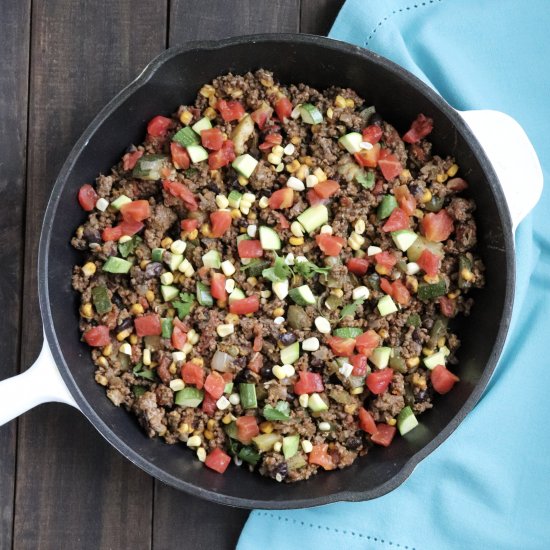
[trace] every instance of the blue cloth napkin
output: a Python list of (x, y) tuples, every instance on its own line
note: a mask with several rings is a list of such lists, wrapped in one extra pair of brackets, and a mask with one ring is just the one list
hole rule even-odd
[[(550, 360), (544, 349), (550, 335), (550, 190), (547, 186), (537, 207), (516, 231), (517, 257), (517, 295), (510, 335), (498, 367), (482, 400), (456, 431), (442, 446), (423, 461), (402, 486), (386, 496), (366, 503), (340, 503), (307, 510), (253, 511), (241, 535), (238, 550), (282, 548), (320, 549), (337, 547), (379, 549), (550, 549)], [(549, 127), (550, 119), (550, 64), (550, 3), (546, 0), (348, 0), (341, 10), (330, 36), (369, 48), (397, 62), (435, 87), (456, 109), (496, 109), (510, 114), (524, 127), (537, 151), (546, 177), (550, 168)]]

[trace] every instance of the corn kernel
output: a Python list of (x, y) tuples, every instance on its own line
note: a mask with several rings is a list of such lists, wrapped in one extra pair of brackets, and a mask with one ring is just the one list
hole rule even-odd
[(108, 382), (108, 380), (104, 375), (100, 374), (96, 374), (95, 377), (95, 381), (99, 384), (103, 386), (107, 386)]
[(153, 291), (149, 290), (148, 290), (145, 295), (146, 298), (148, 302), (152, 302), (155, 300), (155, 296)]
[(354, 231), (353, 231), (348, 239), (348, 243), (350, 247), (354, 250), (359, 250), (361, 247), (365, 242), (365, 238), (361, 235)]
[(222, 423), (226, 425), (231, 423), (232, 421), (232, 415), (230, 414), (226, 414), (222, 419)]
[(228, 324), (238, 324), (239, 320), (239, 318), (237, 314), (232, 313), (228, 313), (225, 317), (225, 322)]
[(313, 175), (317, 176), (318, 182), (322, 182), (327, 180), (327, 177), (324, 171), (320, 168), (316, 168), (313, 172)]
[(296, 146), (300, 144), (301, 140), (300, 136), (293, 136), (290, 140), (291, 143)]
[(216, 92), (215, 88), (211, 85), (209, 84), (205, 84), (200, 90), (199, 92), (203, 97), (208, 98), (215, 94)]
[(204, 365), (204, 361), (202, 358), (196, 357), (191, 360), (191, 362), (194, 364), (201, 367)]
[(177, 371), (177, 366), (175, 362), (172, 362), (169, 367), (168, 369), (170, 374), (175, 375)]
[(270, 422), (262, 422), (259, 427), (260, 427), (260, 430), (262, 433), (269, 434), (273, 432), (273, 424)]
[(420, 363), (420, 358), (418, 357), (413, 357), (408, 359), (407, 359), (406, 363), (409, 368), (413, 368), (417, 367)]
[(170, 272), (164, 272), (160, 277), (160, 281), (162, 285), (172, 285), (174, 281), (174, 274)]
[(116, 337), (119, 342), (121, 342), (123, 341), (131, 334), (132, 330), (130, 329), (126, 329), (119, 332)]
[(426, 189), (423, 194), (421, 198), (421, 202), (424, 203), (425, 203), (429, 202), (432, 198), (432, 193), (428, 190)]
[(257, 278), (253, 276), (246, 278), (247, 283), (251, 285), (252, 286), (256, 286), (258, 282)]
[(412, 376), (412, 384), (422, 389), (426, 389), (427, 385), (426, 380), (426, 378), (417, 372), (414, 372)]
[(241, 175), (239, 175), (238, 178), (238, 183), (242, 186), (246, 186), (248, 183), (248, 179)]
[(328, 107), (326, 112), (327, 118), (332, 119), (333, 117), (334, 112), (332, 108), (330, 107)]
[(211, 229), (209, 224), (205, 223), (203, 225), (202, 223), (200, 230), (202, 235), (206, 237), (208, 237), (211, 233)]
[(84, 229), (84, 227), (83, 226), (79, 226), (77, 229), (76, 234), (77, 238), (80, 239), (83, 237)]
[(407, 183), (411, 181), (412, 180), (412, 176), (410, 170), (404, 168), (399, 176), (400, 181), (403, 183)]
[(441, 173), (436, 176), (436, 181), (440, 183), (444, 183), (448, 178), (448, 175), (445, 173)]
[(358, 395), (362, 393), (363, 391), (363, 387), (361, 386), (356, 388), (355, 388), (349, 392), (353, 395)]
[(140, 303), (136, 303), (131, 306), (131, 313), (134, 315), (139, 315), (144, 313), (144, 309), (142, 305)]
[(176, 313), (174, 308), (169, 308), (166, 313), (167, 313), (167, 317), (173, 318), (174, 317)]
[(454, 177), (457, 173), (459, 169), (459, 167), (456, 163), (452, 165), (451, 166), (447, 171), (448, 178), (449, 177)]
[(460, 294), (461, 293), (460, 290), (456, 290), (452, 292), (447, 294), (447, 297), (452, 300), (456, 299)]
[(465, 268), (461, 270), (460, 274), (461, 278), (468, 282), (469, 282), (475, 279), (475, 275), (469, 270), (466, 268)]
[(123, 343), (119, 348), (119, 352), (124, 354), (127, 355), (131, 355), (132, 353), (132, 349), (129, 343)]
[(416, 293), (418, 289), (418, 281), (415, 276), (411, 276), (410, 275), (406, 277), (406, 284), (409, 289), (414, 293)]
[(330, 292), (330, 294), (335, 296), (338, 297), (343, 297), (343, 290), (339, 288), (335, 288), (337, 289), (332, 289)]
[(438, 275), (432, 276), (426, 274), (423, 278), (426, 283), (431, 284), (435, 284), (439, 282), (439, 277)]
[(312, 167), (315, 163), (313, 157), (309, 156), (303, 156), (305, 157), (300, 157), (300, 162), (304, 164), (309, 167)]
[(211, 120), (215, 119), (217, 115), (216, 111), (211, 107), (210, 106), (206, 108), (204, 112), (204, 115)]
[(304, 244), (304, 239), (303, 237), (299, 237), (293, 236), (294, 237), (290, 237), (289, 242), (290, 245), (295, 246), (299, 246)]
[(378, 332), (379, 336), (383, 339), (387, 338), (389, 335), (388, 331), (384, 328), (381, 328)]
[(300, 162), (298, 160), (294, 159), (292, 162), (286, 165), (286, 168), (289, 173), (293, 173), (298, 170), (300, 166)]
[(190, 430), (189, 424), (187, 423), (181, 423), (178, 427), (178, 432), (181, 434), (185, 434), (189, 432)]
[(229, 206), (229, 202), (226, 196), (222, 194), (218, 194), (215, 199), (216, 205), (221, 209), (225, 209)]
[(261, 197), (258, 204), (260, 208), (265, 209), (269, 205), (269, 201), (268, 197), (264, 196), (262, 197)]
[(344, 411), (348, 414), (354, 414), (357, 408), (357, 405), (355, 404), (348, 404), (344, 406)]
[(238, 219), (242, 217), (241, 213), (239, 209), (235, 209), (231, 210), (231, 215), (232, 219)]
[(421, 210), (417, 208), (416, 210), (415, 208), (414, 214), (413, 212), (414, 217), (418, 218), (419, 220), (423, 218), (424, 216), (424, 212)]
[(304, 234), (302, 225), (299, 222), (295, 221), (291, 223), (290, 229), (291, 233), (296, 237), (303, 237)]
[(395, 426), (397, 421), (396, 420), (395, 418), (390, 418), (387, 422), (388, 425), (391, 426)]
[(132, 345), (136, 345), (138, 342), (138, 336), (135, 334), (131, 334), (129, 338), (129, 340)]
[(278, 317), (283, 316), (285, 312), (283, 308), (282, 307), (278, 307), (273, 310), (273, 317)]
[(216, 421), (213, 419), (209, 419), (207, 423), (207, 427), (210, 431), (214, 431), (216, 427)]
[(208, 440), (210, 440), (214, 438), (214, 434), (209, 430), (205, 430), (204, 433), (204, 437)]
[(309, 167), (306, 165), (301, 165), (298, 169), (295, 174), (295, 177), (302, 181), (304, 181), (309, 174)]
[(366, 228), (366, 225), (364, 220), (360, 218), (355, 222), (354, 226), (354, 230), (356, 234), (361, 235), (365, 232)]
[(191, 112), (187, 110), (183, 110), (185, 111), (182, 111), (179, 118), (180, 118), (181, 123), (185, 125), (189, 125), (191, 122), (193, 118), (193, 116)]
[(80, 315), (85, 318), (90, 319), (93, 317), (93, 311), (92, 304), (90, 303), (86, 303), (81, 306), (80, 311)]
[(96, 271), (96, 265), (92, 262), (87, 262), (82, 268), (83, 273), (86, 277), (90, 277), (94, 275)]
[(427, 347), (424, 347), (422, 350), (423, 355), (427, 356), (431, 356), (434, 352), (435, 351)]
[(346, 101), (346, 107), (350, 108), (354, 108), (355, 107), (355, 103), (353, 99), (349, 98), (347, 98)]
[(200, 446), (202, 442), (200, 436), (198, 435), (193, 435), (188, 439), (187, 444), (188, 447), (198, 447)]
[(216, 327), (217, 334), (221, 337), (223, 338), (230, 335), (234, 333), (234, 325), (232, 324), (221, 324)]
[(150, 262), (149, 260), (145, 260), (145, 259), (141, 261), (140, 264), (139, 263), (141, 269), (144, 270)]
[(102, 354), (107, 357), (111, 355), (113, 347), (112, 348), (112, 344), (109, 344), (105, 346), (102, 351)]
[(334, 101), (335, 106), (339, 108), (345, 108), (346, 106), (346, 99), (340, 95), (337, 95)]
[(143, 364), (146, 366), (150, 366), (151, 364), (151, 352), (149, 348), (145, 348), (143, 351), (142, 358)]
[(108, 366), (108, 362), (107, 360), (103, 355), (96, 360), (96, 363), (100, 366), (104, 368), (107, 368)]
[(441, 348), (444, 346), (445, 346), (446, 340), (445, 336), (443, 336), (439, 338), (437, 342), (438, 347)]
[(169, 248), (173, 241), (170, 237), (166, 237), (162, 239), (161, 243), (160, 243), (162, 248)]

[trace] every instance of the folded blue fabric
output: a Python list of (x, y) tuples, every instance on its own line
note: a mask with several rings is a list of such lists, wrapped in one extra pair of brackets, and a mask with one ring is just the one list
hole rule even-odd
[[(521, 224), (516, 234), (518, 276), (516, 301), (510, 335), (498, 367), (482, 400), (456, 431), (442, 446), (424, 460), (402, 486), (382, 498), (363, 503), (342, 503), (306, 510), (253, 512), (241, 535), (238, 549), (279, 548), (321, 549), (342, 546), (349, 550), (357, 548), (438, 549), (550, 549), (550, 398), (550, 361), (544, 350), (549, 335), (550, 293), (550, 191), (547, 187), (535, 211)], [(550, 105), (547, 94), (550, 87), (549, 53), (550, 6), (547, 0), (483, 0), (347, 0), (337, 19), (330, 36), (374, 50), (398, 63), (432, 85), (457, 109), (496, 109), (510, 114), (524, 127), (539, 155), (546, 176), (550, 167), (550, 149), (547, 144)]]

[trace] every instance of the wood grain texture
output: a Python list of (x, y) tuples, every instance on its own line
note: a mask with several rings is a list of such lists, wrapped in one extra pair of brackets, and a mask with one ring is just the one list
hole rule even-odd
[(346, 0), (301, 0), (301, 15), (300, 32), (305, 33), (323, 35), (327, 35), (340, 9)]
[[(113, 2), (105, 0), (88, 3), (50, 0), (46, 2), (35, 0), (32, 9), (32, 28), (29, 126), (24, 311), (22, 342), (22, 365), (28, 366), (39, 350), (41, 329), (36, 294), (37, 246), (44, 208), (58, 170), (75, 141), (99, 109), (143, 68), (148, 61), (165, 47), (167, 8), (165, 1), (128, 0)], [(14, 531), (14, 549), (45, 549), (150, 548), (153, 480), (133, 466), (105, 442), (79, 413), (61, 405), (46, 405), (24, 416), (20, 421)]]
[[(25, 187), (27, 124), (30, 23), (30, 0), (6, 3), (0, 21), (0, 33), (2, 48), (2, 70), (0, 74), (0, 193), (2, 200), (0, 207), (0, 263), (2, 267), (0, 275), (0, 302), (2, 309), (0, 320), (0, 380), (16, 374), (18, 369), (21, 295), (22, 291), (23, 221), (25, 198)], [(12, 541), (13, 506), (14, 494), (16, 437), (16, 420), (0, 428), (0, 548), (10, 548)]]
[(169, 43), (170, 47), (194, 40), (214, 40), (231, 36), (270, 32), (299, 32), (300, 0), (185, 0), (171, 0)]

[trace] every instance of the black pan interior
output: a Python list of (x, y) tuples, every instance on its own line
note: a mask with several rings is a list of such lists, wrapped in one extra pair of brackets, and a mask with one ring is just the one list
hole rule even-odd
[[(338, 500), (363, 500), (380, 496), (401, 483), (417, 462), (451, 433), (477, 400), (494, 367), (502, 346), (510, 315), (514, 279), (513, 250), (509, 215), (495, 175), (475, 140), (456, 114), (434, 93), (405, 71), (367, 51), (318, 37), (272, 35), (194, 45), (193, 49), (170, 50), (150, 65), (147, 71), (103, 110), (76, 145), (58, 178), (45, 218), (40, 251), (40, 291), (42, 311), (47, 334), (60, 371), (84, 412), (102, 434), (126, 456), (151, 474), (176, 487), (221, 503), (246, 507), (283, 508), (311, 506)], [(462, 381), (451, 394), (437, 399), (435, 409), (421, 416), (421, 426), (404, 438), (398, 438), (389, 449), (377, 448), (349, 468), (290, 486), (267, 480), (242, 468), (231, 467), (223, 477), (206, 469), (184, 447), (174, 447), (146, 437), (132, 416), (114, 407), (94, 380), (94, 369), (87, 347), (79, 342), (77, 301), (70, 284), (72, 266), (83, 259), (69, 244), (72, 233), (85, 217), (76, 200), (76, 193), (82, 183), (93, 181), (99, 172), (107, 173), (129, 144), (142, 142), (146, 122), (155, 115), (172, 113), (179, 105), (191, 102), (201, 85), (217, 75), (230, 71), (241, 73), (261, 67), (274, 71), (277, 78), (286, 83), (304, 82), (321, 89), (334, 85), (352, 87), (402, 132), (420, 111), (434, 119), (436, 131), (431, 135), (435, 151), (454, 155), (470, 183), (469, 193), (478, 204), (479, 247), (487, 268), (487, 288), (476, 295), (476, 305), (471, 316), (461, 324), (460, 376)]]

